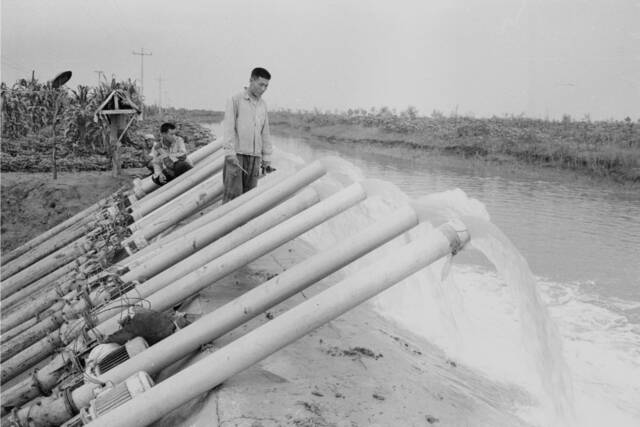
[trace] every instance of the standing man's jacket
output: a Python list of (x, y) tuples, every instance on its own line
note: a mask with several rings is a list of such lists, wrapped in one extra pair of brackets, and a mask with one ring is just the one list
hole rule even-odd
[(270, 162), (273, 149), (271, 142), (266, 102), (262, 99), (256, 101), (250, 97), (248, 91), (244, 90), (227, 101), (224, 122), (224, 138), (223, 147), (226, 155), (242, 154), (260, 157), (266, 162)]

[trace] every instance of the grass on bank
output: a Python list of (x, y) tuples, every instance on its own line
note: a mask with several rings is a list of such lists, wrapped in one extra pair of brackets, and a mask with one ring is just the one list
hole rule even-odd
[(400, 114), (395, 114), (384, 108), (380, 111), (350, 110), (345, 113), (300, 112), (280, 111), (270, 113), (270, 123), (275, 130), (302, 136), (310, 136), (348, 142), (361, 142), (393, 144), (404, 144), (419, 148), (430, 149), (470, 156), (503, 160), (511, 158), (530, 163), (572, 169), (625, 182), (640, 182), (640, 120), (635, 122), (628, 118), (623, 121), (576, 121), (567, 116), (558, 121), (513, 117), (481, 119), (469, 117), (448, 117), (435, 113), (430, 117), (419, 117), (410, 109)]

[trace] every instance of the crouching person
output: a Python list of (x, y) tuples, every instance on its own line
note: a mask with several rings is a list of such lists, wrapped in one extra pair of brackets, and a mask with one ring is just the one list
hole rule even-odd
[(162, 185), (174, 179), (192, 168), (192, 164), (188, 161), (186, 147), (183, 139), (175, 134), (176, 126), (172, 123), (163, 123), (160, 130), (161, 132), (160, 141), (154, 143), (151, 152), (151, 165), (153, 169), (152, 181), (158, 185)]

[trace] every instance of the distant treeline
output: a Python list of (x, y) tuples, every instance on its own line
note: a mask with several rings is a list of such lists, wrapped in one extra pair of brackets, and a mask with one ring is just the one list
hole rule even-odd
[(619, 121), (592, 121), (588, 119), (576, 120), (566, 115), (560, 120), (533, 119), (520, 116), (477, 118), (453, 115), (449, 117), (435, 111), (430, 117), (419, 117), (414, 107), (398, 114), (384, 107), (379, 110), (366, 110), (358, 109), (332, 113), (316, 111), (276, 111), (270, 113), (270, 123), (275, 132), (326, 138), (334, 141), (397, 144), (406, 144), (417, 148), (438, 150), (469, 156), (500, 160), (516, 159), (527, 162), (574, 169), (627, 182), (640, 182), (640, 121), (629, 118)]

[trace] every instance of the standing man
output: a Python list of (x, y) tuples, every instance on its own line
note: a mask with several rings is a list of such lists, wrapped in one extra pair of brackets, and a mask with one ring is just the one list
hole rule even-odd
[(151, 160), (150, 164), (153, 171), (152, 181), (158, 185), (162, 185), (168, 182), (192, 168), (192, 166), (187, 158), (187, 153), (184, 141), (182, 138), (176, 135), (176, 126), (172, 123), (162, 123), (160, 130), (160, 141), (155, 143), (152, 148), (150, 154)]
[(267, 107), (262, 97), (268, 86), (271, 78), (270, 72), (263, 68), (254, 68), (251, 73), (249, 84), (242, 93), (237, 94), (227, 101), (224, 120), (224, 141), (225, 161), (223, 171), (224, 194), (222, 202), (226, 202), (256, 187), (261, 168), (266, 173), (273, 171), (270, 165), (272, 152)]

